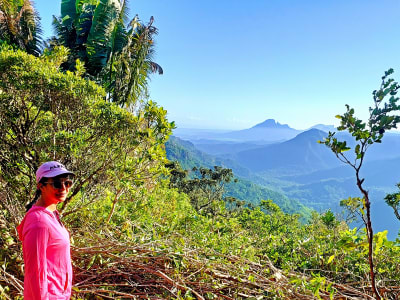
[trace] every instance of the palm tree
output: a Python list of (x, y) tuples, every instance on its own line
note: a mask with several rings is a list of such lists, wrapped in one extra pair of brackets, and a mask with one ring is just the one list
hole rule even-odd
[(0, 40), (8, 43), (26, 51), (31, 54), (38, 56), (42, 50), (42, 40), (41, 36), (42, 32), (40, 25), (40, 18), (38, 14), (34, 9), (32, 2), (28, 0), (0, 0)]
[(157, 29), (152, 25), (153, 17), (147, 25), (140, 23), (137, 16), (128, 23), (127, 0), (99, 0), (62, 0), (61, 7), (61, 18), (55, 18), (53, 22), (57, 35), (54, 40), (56, 44), (64, 45), (70, 49), (70, 57), (64, 68), (74, 70), (76, 58), (83, 61), (87, 71), (85, 75), (95, 80), (106, 88), (108, 99), (121, 105), (131, 105), (137, 102), (140, 97), (145, 97), (147, 93), (147, 83), (149, 74), (157, 72), (163, 74), (162, 68), (152, 61), (153, 50), (153, 35), (157, 33)]
[(151, 17), (150, 22), (146, 25), (140, 24), (136, 18), (131, 21), (128, 27), (127, 38), (126, 43), (121, 52), (116, 55), (117, 59), (110, 60), (108, 66), (106, 74), (111, 79), (107, 81), (111, 83), (108, 89), (110, 96), (114, 101), (120, 104), (128, 103), (129, 104), (135, 103), (135, 100), (141, 97), (146, 97), (147, 93), (148, 74), (154, 73), (163, 74), (163, 70), (161, 66), (151, 60), (154, 52), (153, 34), (157, 34), (157, 30), (152, 24), (155, 18)]

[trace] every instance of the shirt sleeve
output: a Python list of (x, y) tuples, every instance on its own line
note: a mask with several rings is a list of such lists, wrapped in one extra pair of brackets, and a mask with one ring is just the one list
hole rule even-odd
[(49, 233), (48, 228), (41, 226), (34, 226), (25, 233), (23, 244), (24, 250), (25, 274), (25, 280), (24, 284), (25, 288), (30, 289), (29, 294), (33, 296), (32, 300), (48, 300), (47, 266), (46, 250), (48, 245)]

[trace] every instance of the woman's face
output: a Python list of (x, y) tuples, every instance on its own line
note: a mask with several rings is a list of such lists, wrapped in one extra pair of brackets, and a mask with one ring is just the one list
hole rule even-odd
[(44, 183), (40, 183), (41, 197), (45, 201), (46, 205), (55, 204), (65, 201), (67, 197), (69, 190), (72, 185), (72, 180), (64, 176), (65, 177), (60, 177), (48, 178)]

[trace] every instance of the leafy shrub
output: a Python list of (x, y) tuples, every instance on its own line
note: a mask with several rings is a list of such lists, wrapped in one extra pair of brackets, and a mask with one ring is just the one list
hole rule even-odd
[[(56, 160), (63, 163), (76, 173), (76, 181), (69, 196), (60, 208), (64, 215), (70, 215), (114, 193), (113, 204), (109, 212), (110, 219), (119, 199), (133, 194), (136, 188), (142, 186), (152, 190), (159, 176), (165, 172), (165, 151), (163, 146), (174, 125), (166, 120), (166, 111), (152, 102), (144, 103), (134, 114), (112, 103), (106, 102), (104, 90), (94, 83), (79, 76), (80, 68), (75, 72), (60, 72), (60, 65), (67, 59), (68, 52), (64, 47), (55, 48), (53, 52), (47, 52), (38, 58), (4, 45), (0, 49), (0, 188), (2, 192), (0, 196), (1, 222), (11, 234), (14, 244), (11, 248), (2, 243), (1, 257), (20, 266), (21, 260), (20, 254), (16, 249), (15, 227), (20, 221), (25, 211), (24, 207), (28, 202), (36, 189), (35, 172), (39, 165), (45, 161)], [(20, 269), (17, 273), (20, 279), (22, 274)], [(2, 235), (2, 239), (11, 239)]]

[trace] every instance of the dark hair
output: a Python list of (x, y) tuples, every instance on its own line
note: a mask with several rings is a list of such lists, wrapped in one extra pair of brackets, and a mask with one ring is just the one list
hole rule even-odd
[[(41, 195), (41, 193), (40, 189), (37, 189), (35, 193), (35, 195), (32, 201), (26, 205), (26, 212), (28, 212), (37, 201)], [(43, 183), (49, 178), (44, 177), (43, 176), (39, 182), (39, 183)]]

